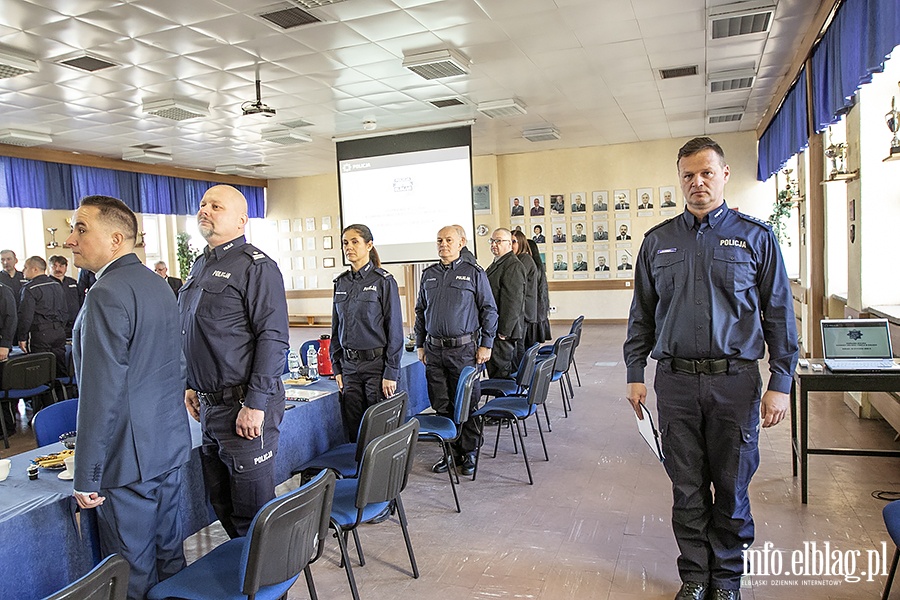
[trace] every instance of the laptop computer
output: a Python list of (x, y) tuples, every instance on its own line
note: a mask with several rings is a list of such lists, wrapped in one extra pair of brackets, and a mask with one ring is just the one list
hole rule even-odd
[(900, 369), (894, 361), (888, 323), (887, 319), (834, 319), (836, 320), (821, 320), (821, 327), (825, 364), (832, 372), (876, 372)]

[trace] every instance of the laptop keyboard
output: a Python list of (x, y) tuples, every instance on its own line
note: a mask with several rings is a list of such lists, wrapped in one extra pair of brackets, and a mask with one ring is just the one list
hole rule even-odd
[(825, 362), (832, 369), (881, 369), (894, 367), (894, 362), (888, 359), (866, 360), (853, 359), (853, 360), (830, 359)]

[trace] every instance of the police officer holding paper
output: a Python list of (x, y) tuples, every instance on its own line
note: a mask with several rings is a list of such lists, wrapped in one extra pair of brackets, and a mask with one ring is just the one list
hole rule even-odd
[[(627, 396), (640, 419), (647, 391), (643, 381), (648, 354), (657, 361), (655, 384), (665, 467), (673, 485), (674, 504), (671, 522), (680, 551), (677, 563), (683, 584), (675, 600), (739, 600), (743, 570), (742, 550), (752, 544), (755, 535), (748, 494), (749, 482), (759, 463), (758, 428), (777, 425), (787, 413), (792, 376), (799, 352), (790, 288), (777, 240), (767, 224), (728, 208), (723, 196), (730, 172), (721, 147), (710, 138), (694, 138), (679, 150), (677, 165), (687, 210), (647, 232), (635, 266), (635, 287), (624, 353), (627, 370)], [(758, 364), (768, 346), (770, 378), (763, 394)]]
[(341, 392), (341, 406), (344, 426), (351, 442), (355, 442), (363, 413), (370, 406), (385, 398), (393, 395), (396, 391), (404, 342), (400, 302), (397, 282), (391, 274), (380, 267), (380, 259), (374, 246), (372, 233), (366, 225), (354, 224), (346, 227), (342, 233), (342, 248), (351, 268), (335, 278), (332, 324), (331, 358), (336, 381)]
[[(431, 405), (437, 414), (452, 418), (453, 402), (460, 373), (464, 367), (484, 364), (489, 359), (497, 328), (497, 309), (485, 271), (476, 264), (461, 258), (462, 240), (455, 226), (446, 226), (437, 233), (437, 248), (440, 261), (424, 270), (415, 310), (416, 314), (415, 331), (418, 357), (426, 366), (426, 378)], [(470, 418), (463, 426), (460, 439), (452, 449), (455, 461), (463, 475), (471, 475), (475, 469), (475, 453), (479, 432), (476, 424)], [(431, 468), (438, 473), (446, 472), (449, 466), (443, 458)], [(473, 389), (473, 400), (480, 397), (480, 387), (476, 379)]]
[(288, 316), (282, 276), (275, 262), (246, 241), (243, 234), (248, 219), (246, 198), (236, 189), (225, 184), (209, 188), (202, 198), (197, 216), (198, 226), (208, 245), (192, 267), (189, 277), (177, 298), (182, 320), (183, 349), (187, 362), (187, 387), (185, 403), (190, 414), (201, 422), (203, 434), (201, 457), (205, 482), (213, 508), (231, 538), (245, 535), (258, 509), (275, 495), (275, 458), (285, 403), (284, 388), (281, 380), (288, 343)]

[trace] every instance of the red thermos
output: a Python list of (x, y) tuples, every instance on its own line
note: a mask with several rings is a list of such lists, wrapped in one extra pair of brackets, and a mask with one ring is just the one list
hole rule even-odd
[(330, 354), (330, 335), (321, 335), (319, 341), (319, 347), (317, 359), (318, 367), (318, 371), (321, 376), (329, 376), (333, 375), (333, 369)]

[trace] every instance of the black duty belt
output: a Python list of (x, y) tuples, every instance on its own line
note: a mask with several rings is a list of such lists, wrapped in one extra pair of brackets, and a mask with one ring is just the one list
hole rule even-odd
[(456, 337), (451, 337), (443, 338), (427, 335), (426, 339), (429, 344), (440, 347), (458, 347), (473, 342), (475, 338), (474, 332)]
[(205, 392), (197, 391), (199, 401), (206, 406), (233, 405), (241, 403), (246, 396), (247, 385), (238, 385), (214, 392)]
[(759, 361), (747, 359), (683, 359), (674, 357), (670, 359), (672, 370), (681, 373), (715, 375), (738, 372), (757, 365)]
[(354, 361), (369, 361), (382, 356), (384, 352), (384, 348), (378, 348), (367, 350), (355, 350), (348, 348), (344, 348), (344, 353), (347, 359)]

